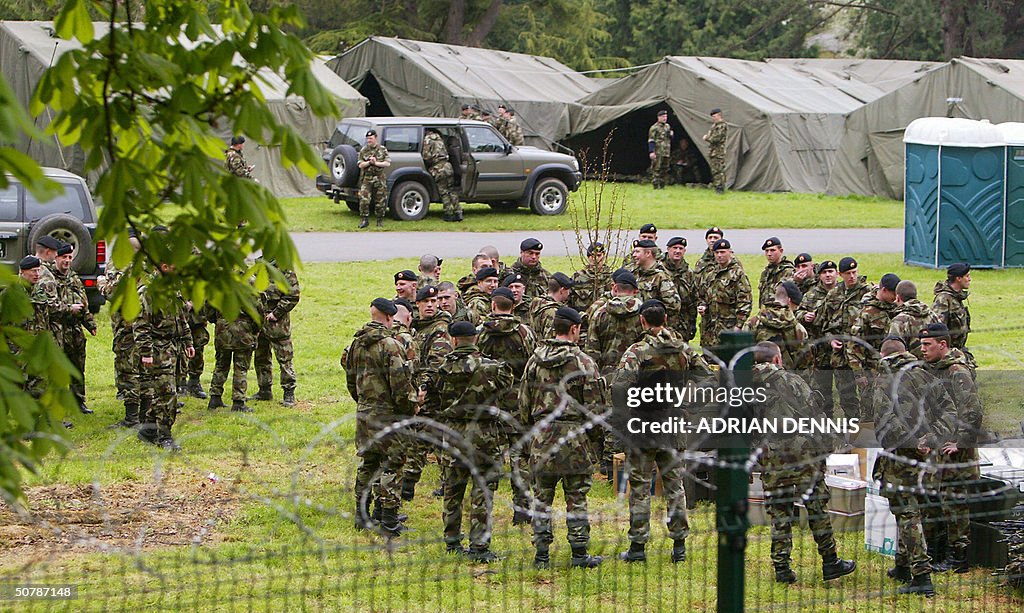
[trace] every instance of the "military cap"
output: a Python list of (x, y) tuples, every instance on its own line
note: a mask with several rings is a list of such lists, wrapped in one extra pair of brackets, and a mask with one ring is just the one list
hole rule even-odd
[(481, 281), (490, 277), (498, 277), (498, 271), (493, 267), (485, 267), (476, 272), (476, 276), (477, 281)]
[(572, 308), (567, 306), (560, 306), (555, 313), (555, 317), (567, 320), (574, 324), (578, 325), (582, 323), (582, 318), (579, 312)]
[(61, 247), (61, 241), (49, 235), (44, 235), (38, 238), (35, 244), (40, 245), (46, 248), (50, 249), (57, 250)]
[(657, 248), (656, 244), (653, 240), (647, 239), (633, 241), (633, 246), (636, 248), (643, 248), (650, 249)]
[(57, 255), (60, 256), (67, 255), (72, 253), (74, 249), (73, 245), (69, 243), (63, 243), (57, 250)]
[(667, 247), (672, 247), (678, 245), (687, 246), (687, 242), (686, 238), (682, 237), (673, 237), (668, 240)]
[(847, 256), (841, 259), (838, 266), (838, 270), (840, 273), (847, 272), (854, 269), (858, 267), (857, 261), (852, 257)]
[(480, 112), (482, 116), (491, 116), (492, 114), (490, 110), (486, 109), (481, 109)]
[(593, 242), (587, 249), (587, 255), (589, 256), (595, 253), (601, 253), (605, 252), (605, 245), (600, 242)]
[(230, 143), (232, 146), (240, 144), (245, 144), (246, 140), (243, 136), (239, 135), (237, 135), (232, 137)]
[(491, 292), (491, 298), (500, 297), (506, 298), (510, 300), (514, 300), (514, 295), (511, 290), (506, 287), (499, 287)]
[(613, 274), (613, 280), (615, 284), (622, 286), (630, 286), (638, 290), (638, 283), (634, 273), (624, 269), (620, 269), (622, 271), (617, 274)]
[(901, 337), (897, 335), (889, 335), (883, 338), (883, 343), (890, 341), (897, 341), (904, 345), (906, 349), (907, 345), (906, 341)]
[(790, 300), (795, 304), (800, 304), (803, 298), (803, 294), (797, 285), (792, 281), (787, 280), (781, 283), (780, 285), (785, 291)]
[(970, 265), (967, 263), (953, 263), (947, 269), (947, 276), (949, 279), (953, 279), (964, 276), (970, 271)]
[(658, 111), (657, 116), (666, 116), (668, 115), (668, 111), (664, 109)]
[(509, 287), (512, 283), (518, 283), (526, 285), (525, 279), (522, 274), (518, 273), (511, 273), (504, 278), (501, 283), (501, 286), (505, 287)]
[(899, 276), (893, 273), (887, 273), (881, 277), (879, 285), (883, 288), (890, 291), (894, 291), (901, 280)]
[(925, 328), (920, 331), (919, 338), (949, 338), (950, 333), (948, 328), (944, 323), (928, 323)]
[(806, 253), (801, 253), (794, 259), (794, 265), (798, 266), (805, 263), (809, 263), (813, 262), (813, 258), (810, 254)]
[(471, 109), (478, 112), (480, 111), (480, 107), (476, 104), (471, 104), (470, 106), (470, 110)]
[(770, 237), (762, 243), (761, 251), (765, 250), (771, 247), (777, 247), (781, 246), (781, 240), (777, 237)]
[(539, 251), (543, 249), (542, 243), (538, 240), (534, 238), (527, 238), (521, 242), (520, 247), (520, 251), (526, 251), (535, 250)]
[(369, 137), (370, 136), (377, 136), (377, 133), (375, 129), (369, 129), (365, 134), (365, 136)]
[(371, 302), (371, 306), (375, 308), (386, 315), (391, 316), (395, 315), (397, 313), (397, 309), (394, 303), (386, 298), (378, 297)]
[(418, 279), (417, 275), (413, 271), (407, 270), (403, 270), (395, 273), (394, 278), (395, 282), (402, 281), (417, 281)]
[(471, 108), (469, 104), (462, 104), (461, 106), (461, 110), (466, 111), (464, 110), (468, 110)]
[(830, 260), (825, 260), (819, 264), (816, 269), (816, 273), (819, 274), (826, 270), (837, 270), (837, 265), (834, 261)]
[(718, 226), (713, 226), (706, 231), (705, 236), (706, 240), (710, 235), (715, 234), (721, 237), (724, 237), (724, 232)]
[(716, 107), (716, 108), (711, 109), (710, 114), (710, 115), (714, 116), (712, 115), (718, 114), (722, 112), (721, 109)]
[(418, 302), (426, 300), (432, 297), (436, 297), (438, 293), (437, 287), (428, 285), (419, 289), (416, 295), (416, 301)]
[(498, 109), (503, 109), (507, 110), (508, 106), (507, 108), (506, 104), (502, 103), (497, 106)]
[(399, 297), (392, 300), (393, 304), (397, 306), (401, 306), (405, 307), (408, 311), (412, 312), (414, 309), (413, 304), (407, 299), (403, 297)]
[(648, 233), (657, 233), (657, 229), (655, 225), (650, 223), (642, 225), (639, 231), (641, 234)]
[(722, 238), (717, 240), (712, 246), (712, 251), (716, 251), (724, 249), (731, 249), (731, 243), (726, 239)]
[(642, 313), (646, 310), (652, 308), (660, 308), (664, 309), (665, 307), (664, 303), (660, 300), (656, 299), (648, 299), (643, 302), (640, 307), (640, 313)]
[(19, 265), (20, 270), (28, 270), (32, 269), (37, 268), (41, 265), (41, 260), (35, 256), (29, 254), (20, 260)]
[(568, 276), (564, 273), (560, 272), (556, 272), (552, 274), (552, 279), (558, 283), (562, 288), (571, 288), (575, 286), (575, 282)]
[(471, 322), (460, 320), (450, 323), (447, 329), (450, 336), (455, 337), (469, 337), (476, 336), (478, 332), (476, 328)]

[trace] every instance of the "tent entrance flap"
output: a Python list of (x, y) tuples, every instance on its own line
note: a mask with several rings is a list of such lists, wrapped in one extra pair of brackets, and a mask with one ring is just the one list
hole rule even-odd
[(371, 117), (392, 117), (394, 115), (384, 96), (383, 91), (378, 81), (372, 73), (367, 73), (363, 81), (358, 88), (359, 93), (366, 97), (368, 101), (366, 112), (366, 116)]
[[(648, 133), (650, 126), (657, 121), (657, 113), (665, 106), (657, 105), (632, 111), (593, 130), (566, 139), (565, 144), (577, 152), (586, 173), (590, 176), (598, 174), (602, 158), (606, 157), (609, 165), (608, 171), (614, 179), (642, 181), (649, 178), (651, 164), (648, 153)], [(690, 136), (676, 118), (670, 114), (669, 122), (673, 130), (670, 177), (670, 181), (679, 184), (708, 184), (711, 176), (709, 165)], [(607, 142), (607, 156), (603, 155)]]

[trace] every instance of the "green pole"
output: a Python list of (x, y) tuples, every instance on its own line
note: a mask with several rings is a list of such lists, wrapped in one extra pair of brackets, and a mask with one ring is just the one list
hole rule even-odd
[[(719, 439), (718, 458), (725, 466), (718, 467), (715, 472), (716, 496), (716, 527), (718, 534), (717, 593), (717, 610), (721, 613), (738, 613), (744, 611), (744, 572), (746, 535), (749, 525), (747, 514), (748, 502), (748, 475), (742, 464), (749, 458), (749, 441), (746, 435), (724, 435)], [(750, 331), (726, 332), (721, 334), (721, 345), (717, 348), (716, 355), (727, 364), (742, 350), (753, 345), (753, 336)], [(737, 362), (733, 374), (736, 387), (749, 387), (752, 382), (751, 371), (754, 357), (748, 352)], [(726, 405), (723, 417), (746, 417), (748, 413), (747, 406), (731, 407)], [(727, 381), (726, 372), (720, 372), (720, 383), (725, 385)]]

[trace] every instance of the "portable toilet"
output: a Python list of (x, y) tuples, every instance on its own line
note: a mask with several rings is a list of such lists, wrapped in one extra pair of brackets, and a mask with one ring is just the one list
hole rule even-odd
[(1024, 123), (1003, 123), (999, 124), (1006, 147), (1006, 180), (1005, 224), (1004, 267), (1024, 267)]
[(905, 263), (937, 268), (964, 261), (979, 268), (1004, 266), (1006, 159), (1006, 148), (1002, 129), (986, 121), (933, 117), (914, 120), (905, 130)]

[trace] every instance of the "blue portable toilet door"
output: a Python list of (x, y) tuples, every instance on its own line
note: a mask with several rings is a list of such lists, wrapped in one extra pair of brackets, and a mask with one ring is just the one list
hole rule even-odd
[(1005, 231), (1004, 266), (1009, 267), (1024, 267), (1024, 144), (1007, 146), (1007, 158)]
[(905, 150), (906, 161), (904, 198), (905, 202), (905, 263), (936, 267), (936, 245), (938, 204), (938, 146), (907, 142)]
[(1003, 263), (1005, 158), (1005, 147), (961, 147), (939, 146), (939, 200), (937, 226), (936, 266), (942, 267), (958, 262), (968, 262), (975, 267), (1001, 267)]

